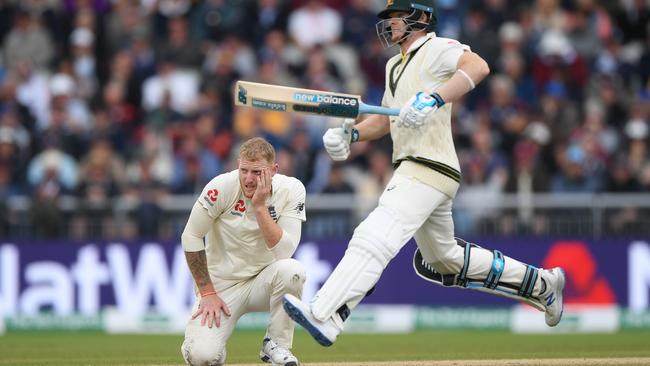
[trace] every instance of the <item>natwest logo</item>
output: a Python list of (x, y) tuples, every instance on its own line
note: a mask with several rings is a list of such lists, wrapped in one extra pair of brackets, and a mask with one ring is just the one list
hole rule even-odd
[(590, 304), (613, 304), (617, 303), (616, 296), (608, 279), (599, 272), (598, 264), (594, 256), (585, 242), (579, 241), (559, 241), (554, 243), (547, 255), (542, 264), (542, 268), (550, 268), (559, 266), (563, 268), (567, 277), (567, 281), (564, 293), (564, 303)]
[(294, 93), (294, 101), (313, 103), (325, 103), (342, 105), (351, 106), (357, 106), (357, 99), (352, 97), (348, 97), (332, 95), (322, 94)]
[[(109, 306), (126, 315), (141, 315), (153, 310), (165, 314), (176, 314), (186, 312), (194, 300), (193, 283), (185, 261), (183, 249), (177, 245), (172, 248), (156, 243), (144, 243), (140, 245), (113, 243), (103, 246), (88, 244), (79, 247), (64, 243), (49, 243), (45, 245), (19, 245), (0, 243), (0, 317), (20, 315), (34, 315), (41, 312), (50, 312), (56, 315), (67, 315), (76, 314), (91, 315), (98, 314), (102, 308)], [(61, 246), (55, 252), (48, 249), (54, 245)]]

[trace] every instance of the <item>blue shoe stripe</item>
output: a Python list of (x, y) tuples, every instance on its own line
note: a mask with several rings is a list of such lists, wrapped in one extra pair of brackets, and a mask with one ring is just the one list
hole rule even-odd
[(552, 305), (555, 301), (554, 293), (552, 293), (548, 296), (547, 297), (547, 303), (546, 305), (548, 306)]
[(317, 342), (323, 346), (328, 347), (334, 344), (326, 337), (314, 326), (308, 321), (304, 315), (301, 310), (294, 306), (287, 300), (283, 299), (283, 306), (288, 315), (297, 323), (307, 330)]

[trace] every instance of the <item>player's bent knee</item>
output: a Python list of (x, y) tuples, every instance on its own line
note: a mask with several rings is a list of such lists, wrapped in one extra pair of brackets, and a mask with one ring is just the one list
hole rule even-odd
[(281, 282), (283, 286), (296, 290), (301, 290), (306, 279), (306, 271), (302, 263), (292, 258), (277, 260), (276, 265), (278, 269), (277, 279)]
[(184, 359), (187, 365), (194, 366), (221, 366), (225, 364), (226, 354), (225, 348), (218, 349), (217, 347), (209, 347), (206, 345), (201, 347), (186, 341), (182, 344), (181, 351)]
[(480, 248), (480, 246), (468, 242), (463, 239), (456, 237), (456, 245), (451, 247), (446, 251), (438, 254), (438, 258), (434, 261), (430, 262), (430, 265), (437, 271), (442, 274), (458, 274), (468, 269), (471, 255), (471, 250), (474, 248)]

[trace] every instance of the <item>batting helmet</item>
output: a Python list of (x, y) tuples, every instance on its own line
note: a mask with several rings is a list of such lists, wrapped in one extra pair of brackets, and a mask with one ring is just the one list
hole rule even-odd
[(437, 23), (437, 15), (434, 0), (387, 0), (386, 8), (379, 12), (377, 16), (382, 19), (388, 19), (391, 12), (400, 11), (411, 13), (414, 13), (408, 17), (413, 20), (417, 20), (423, 12), (429, 14), (429, 21), (425, 28), (429, 32), (434, 31)]

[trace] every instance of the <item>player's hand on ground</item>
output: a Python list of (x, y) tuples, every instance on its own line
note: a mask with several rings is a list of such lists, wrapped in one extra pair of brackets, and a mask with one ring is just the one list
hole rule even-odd
[(426, 119), (429, 114), (436, 111), (438, 107), (442, 105), (439, 101), (432, 96), (422, 92), (418, 92), (415, 96), (411, 97), (402, 109), (401, 109), (399, 117), (398, 127), (411, 128), (419, 128), (424, 124)]
[(323, 141), (325, 149), (334, 161), (342, 161), (347, 159), (350, 154), (351, 132), (352, 127), (355, 121), (352, 119), (345, 119), (343, 123), (340, 127), (332, 128), (328, 129), (323, 136)]
[(257, 179), (257, 184), (256, 189), (251, 199), (252, 203), (254, 207), (260, 207), (265, 206), (266, 200), (271, 194), (272, 181), (272, 177), (270, 169), (264, 168), (261, 172)]
[(212, 294), (201, 298), (197, 311), (192, 315), (192, 319), (195, 319), (200, 316), (202, 326), (207, 325), (210, 329), (213, 325), (213, 324), (219, 327), (221, 323), (221, 313), (227, 316), (231, 315), (229, 308), (223, 300), (216, 294)]

